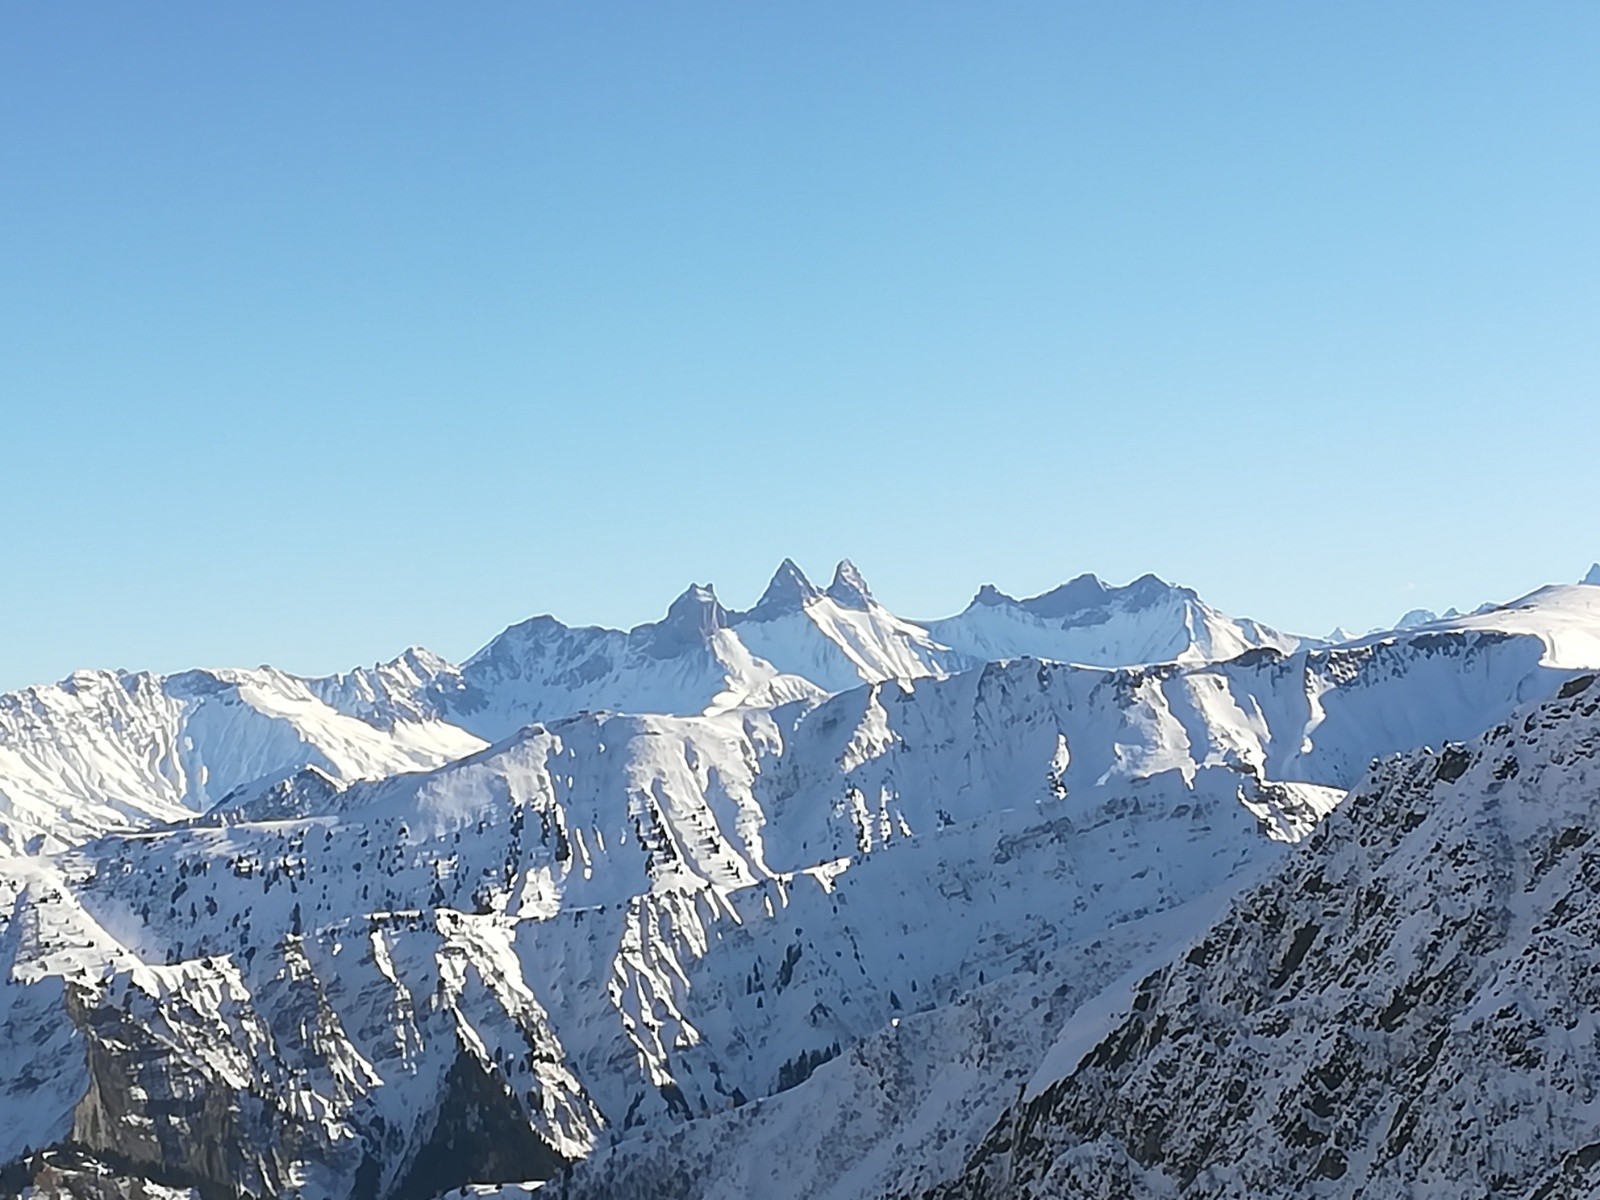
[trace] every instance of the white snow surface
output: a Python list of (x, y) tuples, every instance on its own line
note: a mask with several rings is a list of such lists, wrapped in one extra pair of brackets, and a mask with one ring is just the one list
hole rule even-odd
[(1473, 743), (1387, 759), (1313, 836), (1235, 901), (1220, 921), (1159, 969), (1080, 1008), (1016, 1105), (1000, 1117), (958, 1178), (926, 1194), (944, 1200), (1038, 1200), (1067, 1195), (1184, 1196), (1207, 1200), (1249, 1195), (1422, 1196), (1467, 1200), (1485, 1196), (1591, 1197), (1600, 1121), (1594, 1099), (1600, 1064), (1596, 875), (1600, 859), (1593, 836), (1600, 805), (1600, 684), (1588, 674), (1570, 680), (1557, 697), (1517, 711)]
[(194, 671), (168, 676), (100, 671), (80, 671), (60, 683), (0, 695), (0, 854), (60, 849), (104, 831), (182, 820), (203, 811), (234, 789), (290, 768), (311, 764), (338, 780), (370, 779), (434, 767), (482, 747), (482, 740), (447, 722), (419, 715), (379, 728), (338, 711), (318, 698), (304, 681), (267, 667), (257, 670)]
[(995, 622), (995, 606), (979, 605), (939, 626), (962, 638), (963, 651), (882, 607), (854, 565), (840, 562), (827, 589), (814, 585), (787, 559), (758, 603), (747, 612), (727, 612), (707, 585), (686, 589), (662, 620), (627, 631), (569, 627), (545, 615), (510, 627), (460, 666), (415, 646), (390, 662), (322, 678), (301, 678), (271, 668), (192, 671), (168, 676), (84, 670), (59, 683), (0, 695), (0, 853), (60, 849), (100, 833), (185, 819), (235, 793), (258, 793), (310, 767), (339, 784), (433, 767), (510, 735), (525, 725), (594, 710), (685, 715), (820, 699), (868, 681), (946, 677), (989, 660), (1033, 655), (1115, 665), (1170, 659), (1194, 662), (1225, 658), (1255, 646), (1291, 647), (1295, 640), (1213, 612), (1187, 591), (1147, 577), (1119, 590), (1085, 576), (1032, 601), (1014, 602), (1016, 620)]
[[(0, 698), (0, 933), (0, 1160), (71, 1137), (126, 1157), (154, 1146), (192, 1171), (195, 1112), (236, 1111), (226, 1170), (264, 1193), (344, 1197), (359, 1172), (377, 1170), (380, 1191), (401, 1186), (469, 1072), (574, 1172), (540, 1194), (602, 1198), (687, 1179), (685, 1197), (867, 1197), (926, 1189), (958, 1172), (1031, 1077), (1048, 1088), (1121, 1009), (1131, 984), (1192, 939), (1334, 808), (1378, 757), (1474, 737), (1600, 664), (1600, 588), (1550, 587), (1490, 611), (1323, 647), (1222, 617), (1150, 576), (1120, 590), (1080, 579), (1033, 601), (985, 598), (973, 619), (918, 625), (887, 613), (847, 562), (824, 590), (787, 561), (754, 609), (728, 613), (708, 587), (690, 588), (660, 621), (629, 632), (570, 628), (544, 617), (511, 628), (460, 667), (415, 647), (391, 663), (315, 680), (264, 669), (160, 676), (92, 673)], [(1016, 656), (1030, 646), (1079, 660), (1144, 654), (1160, 662), (1094, 666)]]
[(984, 587), (961, 614), (928, 624), (931, 634), (972, 659), (988, 660), (1027, 656), (1098, 666), (1117, 666), (1141, 663), (1214, 661), (1232, 658), (1253, 648), (1268, 647), (1288, 653), (1308, 640), (1281, 633), (1253, 621), (1230, 618), (1204, 604), (1193, 591), (1166, 583), (1149, 574), (1123, 587), (1110, 587), (1093, 575), (1084, 575), (1040, 596), (1018, 601), (990, 586)]

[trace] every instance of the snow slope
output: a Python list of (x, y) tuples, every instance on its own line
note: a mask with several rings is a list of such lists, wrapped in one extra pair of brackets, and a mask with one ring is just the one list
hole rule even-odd
[(1470, 745), (1418, 752), (1385, 763), (1313, 837), (1182, 954), (1073, 1021), (1026, 1090), (954, 1181), (929, 1193), (942, 1200), (1107, 1195), (1214, 1197), (1269, 1195), (1571, 1198), (1596, 1194), (1600, 1120), (1594, 1099), (1600, 1075), (1600, 899), (1600, 849), (1592, 836), (1600, 813), (1600, 683), (1587, 675), (1570, 681), (1557, 698), (1521, 711)]
[(549, 616), (536, 617), (506, 630), (458, 669), (430, 660), (409, 687), (397, 669), (381, 680), (365, 672), (313, 683), (319, 695), (357, 715), (425, 712), (494, 741), (526, 723), (596, 710), (687, 715), (738, 705), (780, 703), (893, 679), (941, 678), (998, 659), (1037, 657), (1112, 666), (1164, 661), (1209, 662), (1263, 647), (1292, 651), (1301, 641), (1250, 621), (1229, 619), (1200, 602), (1194, 593), (1147, 576), (1124, 588), (1108, 588), (1088, 575), (1032, 600), (1014, 602), (987, 588), (964, 614), (924, 626), (896, 616), (878, 602), (854, 564), (841, 560), (827, 589), (814, 585), (793, 561), (785, 559), (756, 605), (742, 613), (725, 610), (709, 586), (694, 586), (676, 600), (663, 621), (627, 631), (569, 627)]
[(792, 560), (785, 560), (755, 608), (732, 616), (732, 628), (753, 653), (811, 681), (829, 692), (843, 691), (861, 683), (945, 675), (974, 663), (936, 641), (926, 629), (893, 615), (873, 598), (864, 580), (848, 559), (839, 563), (831, 584), (826, 590), (813, 586)]
[[(983, 653), (960, 652), (880, 605), (853, 564), (841, 561), (828, 588), (816, 587), (787, 559), (758, 603), (747, 612), (727, 612), (709, 587), (689, 587), (661, 620), (629, 631), (568, 627), (545, 615), (508, 628), (460, 667), (416, 646), (387, 663), (322, 678), (298, 678), (270, 668), (189, 672), (168, 677), (83, 671), (60, 683), (0, 696), (0, 852), (61, 848), (104, 831), (182, 820), (241, 789), (253, 794), (309, 768), (339, 783), (431, 767), (507, 736), (527, 724), (594, 710), (690, 715), (742, 706), (775, 706), (891, 679), (943, 678), (992, 658), (1037, 654), (1121, 663), (1166, 658), (1200, 661), (1231, 655), (1248, 646), (1292, 643), (1248, 622), (1232, 622), (1197, 602), (1192, 593), (1147, 578), (1125, 589), (1105, 589), (1087, 578), (1017, 607), (1020, 619), (1008, 626), (989, 623), (971, 646)], [(1102, 618), (1091, 647), (1084, 622)], [(1065, 600), (1100, 596), (1100, 608)]]
[[(570, 629), (545, 617), (514, 627), (460, 667), (414, 647), (390, 664), (307, 681), (267, 669), (164, 677), (86, 674), (0, 701), (0, 790), (14, 854), (0, 859), (0, 1165), (45, 1146), (86, 1148), (116, 1167), (229, 1194), (427, 1200), (470, 1179), (541, 1180), (574, 1166), (547, 1195), (856, 1198), (919, 1192), (962, 1174), (1028, 1081), (1039, 1104), (1120, 1019), (1127, 995), (1308, 835), (1377, 757), (1476, 736), (1576, 682), (1600, 664), (1600, 588), (1552, 587), (1491, 611), (1332, 645), (1253, 644), (1277, 635), (1236, 621), (1222, 628), (1159, 580), (1116, 590), (1077, 582), (984, 629), (1167, 660), (1107, 668), (1012, 657), (963, 669), (965, 651), (881, 608), (848, 563), (823, 590), (787, 562), (753, 610), (728, 613), (708, 588), (690, 588), (661, 621), (628, 632)], [(1562, 770), (1579, 751), (1563, 742), (1549, 759)]]
[(431, 771), (355, 783), (320, 770), (286, 774), (178, 828), (108, 837), (10, 871), (0, 1010), (0, 1113), (27, 1112), (27, 1122), (0, 1123), (0, 1160), (69, 1137), (113, 1156), (261, 1192), (348, 1196), (366, 1179), (384, 1196), (429, 1196), (482, 1171), (531, 1180), (575, 1159), (574, 1197), (695, 1179), (686, 1195), (731, 1196), (760, 1184), (728, 1130), (746, 1131), (793, 1182), (812, 1161), (838, 1198), (931, 1183), (965, 1159), (1080, 1004), (1105, 984), (1160, 957), (1316, 824), (1373, 757), (1414, 741), (1467, 737), (1569, 679), (1583, 641), (1547, 627), (1582, 598), (1555, 590), (1475, 627), (1396, 634), (1361, 646), (1250, 654), (1232, 662), (1102, 670), (1022, 660), (939, 678), (864, 685), (828, 699), (689, 715), (592, 713), (524, 728), (494, 746)]
[[(30, 1121), (0, 1127), (0, 1159), (67, 1135), (115, 1155), (262, 1192), (345, 1195), (368, 1168), (387, 1194), (406, 1196), (449, 1114), (465, 1106), (475, 1127), (531, 1129), (531, 1142), (504, 1170), (550, 1169), (614, 1136), (725, 1110), (784, 1089), (902, 1013), (921, 1011), (1105, 936), (1106, 929), (1185, 904), (1280, 850), (1270, 832), (1307, 830), (1334, 794), (1256, 787), (1227, 770), (1068, 797), (1050, 792), (941, 826), (934, 813), (963, 807), (958, 787), (921, 799), (930, 832), (893, 831), (857, 854), (784, 871), (761, 846), (802, 847), (813, 821), (798, 805), (761, 826), (741, 775), (778, 727), (727, 713), (703, 718), (577, 718), (556, 730), (530, 729), (500, 747), (432, 773), (346, 788), (325, 815), (250, 823), (239, 813), (179, 830), (104, 839), (51, 863), (52, 876), (27, 878), (7, 930), (0, 1112), (26, 1106)], [(1075, 950), (1060, 965), (1084, 981), (1164, 936), (1153, 922), (1104, 957)], [(859, 818), (842, 796), (824, 818), (854, 833)], [(227, 1157), (210, 1162), (202, 1148), (220, 1141)], [(740, 752), (712, 759), (721, 740)]]
[(0, 695), (0, 853), (59, 849), (106, 830), (189, 818), (237, 788), (288, 769), (312, 764), (338, 780), (374, 778), (432, 767), (478, 749), (483, 741), (448, 723), (417, 713), (379, 728), (340, 712), (318, 699), (303, 681), (269, 668), (250, 671), (193, 671), (171, 676), (80, 671), (61, 683)]
[(798, 675), (788, 674), (751, 652), (729, 626), (728, 616), (710, 587), (694, 586), (686, 590), (670, 607), (664, 620), (625, 632), (595, 628), (570, 629), (550, 617), (537, 617), (504, 631), (462, 666), (457, 690), (438, 693), (440, 715), (493, 741), (528, 723), (593, 710), (690, 714), (742, 704), (770, 704), (820, 695), (819, 688)]

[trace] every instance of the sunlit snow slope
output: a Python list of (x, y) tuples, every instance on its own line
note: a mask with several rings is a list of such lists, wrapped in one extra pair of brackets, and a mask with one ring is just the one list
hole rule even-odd
[(940, 1200), (1023, 1200), (1073, 1196), (1276, 1196), (1473, 1198), (1489, 1195), (1564, 1200), (1593, 1196), (1600, 1185), (1600, 1114), (1594, 1102), (1600, 1063), (1594, 1016), (1600, 1009), (1600, 844), (1600, 683), (1586, 675), (1568, 683), (1557, 698), (1516, 713), (1476, 742), (1386, 761), (1304, 846), (1168, 963), (1080, 1011), (1042, 1062), (1020, 1102), (1002, 1116), (953, 1181), (929, 1193)]
[[(545, 615), (512, 626), (459, 666), (416, 646), (390, 662), (322, 678), (298, 678), (273, 669), (196, 671), (170, 676), (81, 671), (63, 682), (0, 696), (0, 853), (59, 848), (105, 831), (184, 819), (240, 789), (253, 793), (309, 768), (339, 782), (437, 766), (532, 723), (594, 710), (689, 715), (743, 706), (768, 707), (891, 679), (941, 678), (992, 657), (1070, 657), (1070, 646), (1041, 643), (1025, 625), (1009, 642), (991, 629), (982, 654), (959, 652), (880, 605), (853, 564), (841, 561), (828, 588), (814, 586), (793, 562), (785, 559), (759, 602), (745, 613), (725, 610), (709, 587), (690, 587), (671, 605), (664, 619), (628, 631), (569, 627)], [(1228, 656), (1247, 645), (1291, 643), (1249, 622), (1228, 622), (1180, 590), (1148, 579), (1106, 595), (1137, 592), (1148, 601), (1139, 611), (1139, 634), (1080, 658), (1120, 664), (1170, 657), (1195, 661)]]
[[(1563, 631), (1600, 590), (1543, 591), (1488, 625), (1402, 632), (1361, 645), (1108, 670), (1022, 660), (935, 678), (861, 685), (830, 698), (683, 715), (591, 713), (528, 727), (473, 755), (430, 771), (359, 782), (323, 769), (281, 775), (179, 829), (114, 836), (0, 870), (6, 895), (0, 1086), (0, 1161), (63, 1140), (243, 1194), (430, 1196), (485, 1170), (502, 1179), (542, 1178), (574, 1160), (573, 1195), (633, 1194), (699, 1155), (694, 1196), (801, 1181), (800, 1161), (825, 1162), (828, 1189), (769, 1194), (863, 1196), (956, 1172), (1082, 1000), (1186, 938), (1318, 821), (1378, 754), (1472, 735), (1570, 678), (1584, 641)], [(892, 1079), (897, 1099), (845, 1133), (833, 1105), (865, 1106)], [(730, 1128), (771, 1150), (738, 1168), (724, 1156)]]

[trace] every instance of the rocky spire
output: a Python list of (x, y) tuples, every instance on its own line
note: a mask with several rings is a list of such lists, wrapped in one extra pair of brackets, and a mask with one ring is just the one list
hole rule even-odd
[(797, 611), (822, 593), (790, 558), (784, 558), (752, 612), (761, 614)]
[(843, 607), (858, 608), (865, 608), (872, 603), (872, 595), (862, 575), (850, 560), (844, 558), (837, 565), (832, 582), (827, 590), (828, 595)]
[(727, 626), (727, 614), (720, 604), (711, 586), (694, 584), (685, 590), (671, 605), (664, 619), (653, 625), (641, 627), (635, 634), (646, 632), (646, 643), (651, 652), (659, 656), (668, 656), (697, 643), (705, 643), (718, 630)]
[(994, 584), (983, 584), (968, 607), (980, 606), (991, 607), (1007, 605), (1014, 605), (1018, 602), (1012, 597), (1001, 591)]

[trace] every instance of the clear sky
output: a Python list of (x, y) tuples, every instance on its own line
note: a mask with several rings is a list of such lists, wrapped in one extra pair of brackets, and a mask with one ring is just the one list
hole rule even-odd
[(16, 3), (0, 16), (0, 687), (58, 678), (76, 666), (275, 665), (318, 672), (389, 657), (414, 641), (461, 658), (510, 622), (544, 610), (570, 621), (627, 625), (655, 618), (688, 581), (714, 581), (730, 606), (749, 604), (784, 554), (818, 575), (848, 554), (892, 608), (915, 617), (956, 611), (985, 580), (1027, 594), (1089, 569), (1119, 583), (1147, 570), (1193, 585), (1217, 606), (1304, 632), (1385, 623), (1412, 606), (1471, 605), (1581, 574), (1600, 553), (1600, 4), (1443, 3), (697, 3)]

